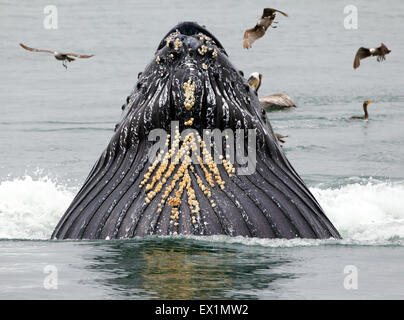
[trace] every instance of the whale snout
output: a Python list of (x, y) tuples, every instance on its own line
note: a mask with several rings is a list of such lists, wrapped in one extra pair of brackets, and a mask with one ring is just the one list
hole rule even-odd
[(202, 26), (195, 22), (191, 22), (187, 21), (188, 22), (182, 22), (176, 25), (172, 30), (173, 31), (177, 30), (182, 34), (191, 36), (200, 33), (206, 34), (207, 31), (205, 26)]
[(157, 50), (159, 50), (164, 47), (166, 38), (173, 33), (177, 32), (182, 35), (187, 36), (194, 36), (200, 34), (202, 34), (212, 39), (215, 43), (218, 48), (224, 49), (223, 47), (217, 38), (207, 30), (205, 26), (201, 25), (196, 22), (187, 21), (185, 22), (181, 22), (179, 23), (171, 29), (170, 30), (163, 38), (160, 43)]

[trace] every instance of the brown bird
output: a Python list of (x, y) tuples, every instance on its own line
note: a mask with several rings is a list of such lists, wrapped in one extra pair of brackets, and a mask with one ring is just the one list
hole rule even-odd
[(280, 135), (282, 134), (275, 133), (275, 135), (278, 141), (282, 143), (285, 143), (285, 140), (282, 139), (289, 137), (288, 136)]
[(380, 47), (376, 48), (367, 48), (363, 47), (359, 48), (355, 56), (355, 57), (353, 65), (354, 70), (360, 66), (360, 60), (364, 59), (371, 56), (377, 56), (377, 61), (380, 62), (384, 60), (385, 60), (385, 55), (389, 54), (392, 51), (387, 48), (385, 44), (382, 43)]
[[(283, 135), (278, 133), (274, 133), (275, 135), (275, 136), (279, 142), (283, 143), (287, 142), (283, 139), (286, 138), (289, 136), (285, 136)], [(261, 111), (262, 117), (265, 123), (270, 126), (268, 120), (265, 109), (262, 109)]]
[(93, 55), (81, 55), (73, 53), (64, 53), (55, 51), (38, 49), (33, 48), (23, 45), (25, 44), (20, 43), (20, 46), (25, 49), (32, 52), (43, 52), (53, 54), (56, 59), (58, 60), (62, 60), (63, 61), (63, 65), (67, 70), (66, 62), (70, 62), (76, 60), (73, 58), (69, 56), (72, 56), (78, 58), (89, 58), (95, 56)]
[(366, 120), (370, 117), (369, 116), (367, 108), (368, 104), (372, 103), (375, 101), (371, 101), (367, 100), (369, 101), (364, 101), (363, 105), (364, 115), (365, 116), (354, 116), (349, 119), (352, 119)]
[[(292, 108), (296, 108), (296, 106), (290, 97), (285, 94), (280, 93), (258, 98), (265, 111), (272, 111), (282, 109)], [(262, 74), (257, 72), (253, 72), (247, 80), (250, 86), (257, 92), (260, 87), (262, 80)]]
[(250, 76), (247, 81), (248, 81), (249, 85), (257, 92), (261, 84), (262, 78), (262, 74), (261, 74), (257, 72), (253, 72)]
[[(258, 39), (264, 36), (268, 28), (274, 23), (276, 24), (278, 22), (274, 22), (276, 15), (276, 11), (287, 17), (289, 16), (281, 11), (274, 9), (269, 8), (265, 8), (261, 17), (258, 21), (254, 28), (248, 29), (245, 31), (243, 39), (243, 48), (247, 49), (251, 48), (253, 43)], [(276, 28), (276, 25), (271, 27)]]
[(266, 111), (271, 111), (275, 110), (292, 108), (296, 108), (296, 106), (290, 97), (285, 94), (279, 93), (278, 94), (274, 94), (266, 97), (259, 98), (259, 100), (261, 104)]

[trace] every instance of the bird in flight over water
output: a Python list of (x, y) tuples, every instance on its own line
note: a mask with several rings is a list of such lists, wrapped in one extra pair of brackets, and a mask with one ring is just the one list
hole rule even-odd
[(376, 48), (367, 48), (363, 47), (359, 48), (356, 54), (354, 59), (353, 68), (356, 69), (360, 66), (360, 60), (367, 58), (371, 56), (377, 56), (377, 61), (380, 62), (386, 60), (385, 55), (389, 54), (392, 51), (388, 49), (386, 45), (382, 43), (380, 47)]
[(20, 43), (20, 46), (26, 50), (33, 52), (40, 52), (49, 53), (53, 55), (54, 55), (55, 59), (63, 61), (63, 66), (67, 69), (66, 61), (67, 62), (71, 62), (75, 60), (73, 57), (80, 58), (89, 58), (95, 56), (93, 55), (81, 55), (74, 53), (65, 53), (56, 51), (39, 49), (32, 48)]
[[(265, 8), (261, 17), (258, 21), (255, 27), (246, 30), (244, 34), (243, 41), (243, 48), (247, 49), (251, 48), (253, 43), (258, 39), (263, 37), (270, 26), (274, 23), (276, 24), (278, 22), (274, 22), (275, 17), (277, 12), (278, 12), (287, 17), (289, 16), (280, 10), (269, 8)], [(272, 28), (276, 28), (276, 26), (272, 26)]]

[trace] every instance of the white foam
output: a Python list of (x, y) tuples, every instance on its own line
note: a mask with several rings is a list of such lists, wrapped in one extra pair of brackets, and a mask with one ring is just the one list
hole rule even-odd
[(343, 237), (351, 240), (367, 242), (372, 241), (379, 242), (404, 240), (404, 183), (370, 182), (365, 184), (361, 184), (357, 183), (343, 186), (339, 188), (331, 189), (325, 189), (311, 188), (311, 190), (323, 208), (329, 218), (341, 233)]
[(15, 180), (3, 181), (0, 184), (0, 238), (17, 239), (48, 239), (61, 216), (67, 208), (73, 198), (74, 194), (50, 179), (46, 177), (35, 180), (30, 176), (14, 179)]
[[(229, 243), (242, 243), (246, 245), (259, 245), (275, 247), (305, 246), (333, 244), (337, 243), (342, 244), (378, 245), (393, 244), (404, 245), (404, 183), (391, 183), (370, 181), (366, 183), (357, 183), (329, 189), (311, 188), (311, 190), (325, 211), (328, 217), (344, 237), (344, 241), (328, 240), (308, 240), (304, 239), (288, 240), (248, 239), (240, 237), (233, 238), (227, 237), (208, 237), (203, 239), (210, 241), (217, 241)], [(46, 177), (35, 179), (29, 176), (0, 182), (0, 238), (13, 239), (49, 239), (54, 228), (72, 200), (76, 192)]]

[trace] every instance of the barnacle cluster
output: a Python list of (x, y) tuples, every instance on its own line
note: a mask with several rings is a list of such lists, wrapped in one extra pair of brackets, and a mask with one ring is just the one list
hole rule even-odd
[(195, 82), (194, 84), (192, 80), (190, 77), (188, 81), (184, 83), (183, 87), (185, 92), (184, 91), (185, 98), (184, 105), (187, 110), (190, 110), (193, 106), (195, 102), (195, 95), (194, 97), (195, 89)]
[(199, 32), (201, 33), (198, 33), (199, 37), (199, 40), (202, 41), (208, 42), (212, 40), (213, 39), (203, 33)]
[[(146, 192), (145, 200), (146, 204), (150, 203), (155, 197), (159, 196), (160, 198), (158, 205), (157, 214), (161, 214), (163, 206), (167, 205), (171, 207), (170, 218), (170, 224), (175, 230), (179, 227), (183, 194), (186, 194), (187, 201), (183, 204), (187, 205), (191, 216), (191, 222), (196, 228), (201, 218), (199, 215), (201, 210), (195, 187), (198, 188), (209, 201), (211, 207), (215, 208), (216, 204), (212, 196), (212, 188), (218, 187), (223, 191), (225, 183), (220, 174), (219, 169), (205, 143), (197, 132), (191, 132), (182, 141), (178, 126), (175, 129), (175, 134), (170, 148), (168, 148), (171, 136), (168, 136), (165, 144), (167, 151), (161, 150), (156, 159), (150, 166), (140, 184), (140, 188), (144, 187)], [(224, 166), (229, 176), (234, 173), (234, 169), (229, 161), (223, 160)], [(196, 152), (198, 144), (202, 152), (203, 158)], [(193, 163), (200, 166), (200, 174)], [(171, 234), (177, 234), (178, 232), (173, 230)], [(192, 175), (196, 180), (191, 179)]]
[(191, 126), (193, 124), (194, 118), (191, 118), (183, 123), (187, 126)]
[(204, 55), (208, 50), (208, 48), (204, 45), (202, 45), (199, 49), (198, 47), (198, 51), (200, 55)]
[(178, 38), (176, 38), (174, 42), (174, 50), (176, 50), (176, 51), (183, 45), (180, 39)]

